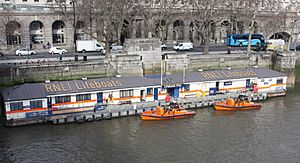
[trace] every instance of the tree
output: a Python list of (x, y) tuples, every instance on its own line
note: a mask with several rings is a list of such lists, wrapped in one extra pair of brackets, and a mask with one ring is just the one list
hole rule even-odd
[(209, 48), (208, 44), (210, 40), (210, 38), (213, 32), (216, 27), (218, 22), (222, 21), (221, 13), (218, 9), (224, 1), (222, 0), (191, 0), (190, 3), (192, 5), (188, 5), (187, 10), (190, 14), (188, 15), (192, 18), (192, 22), (194, 25), (194, 29), (201, 35), (202, 41), (204, 45), (204, 54), (208, 54), (209, 52)]
[(162, 41), (166, 39), (167, 35), (168, 27), (172, 21), (172, 16), (175, 14), (182, 14), (180, 8), (180, 4), (181, 0), (161, 0), (163, 1), (155, 0), (150, 0), (146, 2), (146, 3), (142, 1), (135, 1), (135, 3), (134, 7), (132, 11), (136, 17), (142, 17), (142, 20), (144, 20), (145, 31), (151, 32), (152, 37), (160, 38)]
[[(74, 23), (74, 28), (77, 27), (78, 20), (79, 21), (86, 25), (80, 26), (83, 28), (83, 32), (90, 35), (90, 37), (98, 40), (105, 43), (107, 54), (109, 54), (111, 44), (120, 40), (123, 24), (124, 26), (124, 20), (128, 17), (130, 9), (133, 5), (133, 0), (90, 0), (88, 5), (86, 5), (86, 1), (80, 0), (75, 0), (71, 1), (73, 6), (73, 11), (69, 12), (71, 7), (65, 0), (55, 0), (60, 10), (59, 9), (60, 14), (64, 15), (67, 20)], [(86, 18), (88, 14), (88, 20)], [(96, 35), (93, 34), (96, 33)]]
[(122, 29), (124, 25), (124, 22), (129, 15), (129, 12), (133, 5), (133, 1), (131, 0), (109, 0), (111, 1), (103, 0), (95, 0), (95, 13), (93, 18), (95, 21), (95, 30), (97, 34), (99, 40), (105, 42), (106, 47), (106, 51), (109, 51), (109, 48), (111, 44), (120, 40)]

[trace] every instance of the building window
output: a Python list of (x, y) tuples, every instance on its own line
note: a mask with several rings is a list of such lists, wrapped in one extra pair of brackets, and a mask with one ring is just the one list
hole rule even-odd
[(132, 89), (130, 90), (121, 90), (120, 93), (120, 98), (132, 97), (133, 95), (133, 90)]
[(55, 97), (55, 103), (62, 103), (67, 102), (71, 102), (71, 96), (58, 96), (60, 97)]
[(23, 2), (27, 2), (27, 0), (23, 0)]
[(39, 2), (39, 0), (34, 0), (34, 2)]
[(53, 0), (47, 0), (47, 2), (53, 2)]
[(224, 81), (224, 86), (231, 86), (232, 85), (232, 81), (226, 81), (225, 83)]
[(283, 82), (283, 78), (279, 78), (279, 80), (278, 78), (276, 84), (282, 84)]
[(153, 88), (147, 88), (147, 95), (153, 95)]
[(80, 101), (91, 100), (91, 94), (78, 94), (80, 95), (76, 95), (76, 101)]
[(35, 101), (30, 101), (30, 108), (42, 108), (43, 107), (42, 104), (42, 100), (37, 100)]
[(15, 103), (10, 103), (10, 109), (11, 111), (16, 110), (23, 110), (23, 102), (17, 102)]

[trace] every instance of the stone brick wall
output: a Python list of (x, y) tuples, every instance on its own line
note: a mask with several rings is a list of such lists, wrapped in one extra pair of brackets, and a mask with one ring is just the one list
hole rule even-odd
[(145, 74), (147, 74), (153, 72), (160, 72), (161, 62), (161, 46), (158, 38), (149, 38), (145, 39), (128, 39), (126, 42), (126, 48), (128, 55), (135, 54), (137, 54), (141, 56), (141, 60), (143, 64), (143, 69)]

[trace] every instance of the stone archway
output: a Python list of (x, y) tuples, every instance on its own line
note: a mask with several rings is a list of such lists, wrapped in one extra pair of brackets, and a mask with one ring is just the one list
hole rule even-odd
[(244, 22), (242, 21), (237, 21), (237, 31), (240, 35), (241, 34), (245, 33), (245, 29)]
[(194, 24), (193, 23), (192, 21), (189, 26), (189, 40), (192, 42), (196, 41), (194, 39), (195, 35), (194, 37), (195, 34), (195, 30), (196, 32)]
[(156, 20), (155, 27), (155, 34), (158, 39), (159, 37), (161, 41), (166, 40), (166, 21), (162, 20)]
[(63, 21), (59, 20), (55, 21), (52, 25), (52, 36), (53, 44), (61, 44), (65, 43), (65, 38), (64, 34), (65, 30), (65, 23)]
[(30, 43), (33, 44), (43, 44), (44, 42), (43, 30), (43, 26), (44, 26), (42, 22), (38, 21), (32, 21), (29, 26), (29, 31)]
[(6, 39), (7, 45), (20, 45), (21, 43), (21, 25), (16, 21), (11, 21), (7, 23), (5, 27), (6, 35)]
[(76, 40), (83, 40), (88, 39), (85, 33), (84, 34), (85, 23), (82, 21), (77, 21), (76, 26)]
[(126, 38), (130, 38), (130, 37), (129, 22), (126, 20), (124, 20), (121, 31), (120, 40), (120, 44), (123, 45), (125, 41)]
[(254, 22), (253, 27), (253, 31), (254, 33), (258, 33), (258, 23), (256, 22)]
[(142, 21), (137, 21), (136, 24), (136, 38), (142, 38)]
[(179, 41), (180, 40), (184, 40), (184, 22), (181, 20), (176, 20), (173, 25), (173, 40)]

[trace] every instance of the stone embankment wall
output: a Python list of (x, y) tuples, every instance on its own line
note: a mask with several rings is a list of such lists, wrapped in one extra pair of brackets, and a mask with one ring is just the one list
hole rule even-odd
[(297, 54), (293, 52), (286, 52), (281, 54), (280, 54), (276, 56), (277, 58), (277, 66), (275, 66), (277, 71), (283, 72), (288, 75), (287, 82), (287, 87), (292, 88), (294, 88), (295, 83), (296, 79), (295, 68), (298, 58)]
[(141, 51), (136, 54), (132, 52), (112, 54), (104, 59), (100, 60), (68, 62), (54, 62), (50, 64), (33, 64), (11, 65), (11, 67), (5, 67), (5, 71), (1, 72), (0, 82), (1, 86), (9, 85), (26, 82), (41, 82), (47, 80), (65, 80), (80, 79), (83, 77), (91, 78), (108, 77), (119, 75), (124, 76), (142, 76), (145, 74), (156, 73), (160, 73), (162, 67), (163, 73), (168, 74), (197, 71), (200, 69), (206, 70), (213, 69), (223, 69), (227, 67), (236, 68), (250, 67), (255, 66), (273, 68), (278, 71), (284, 72), (289, 75), (288, 81), (288, 85), (293, 87), (295, 79), (294, 70), (297, 58), (295, 54), (291, 53), (276, 55), (269, 53), (260, 53), (247, 55), (243, 53), (229, 54), (214, 54), (204, 55), (199, 53), (183, 52), (168, 52), (161, 55), (161, 51), (154, 47), (154, 51), (146, 52)]
[(87, 62), (85, 61), (59, 62), (47, 63), (25, 64), (3, 65), (0, 67), (5, 67), (6, 71), (0, 72), (2, 77), (0, 79), (0, 86), (7, 86), (27, 82), (42, 82), (46, 80), (65, 80), (80, 79), (84, 77), (90, 78), (109, 77), (118, 75), (127, 76), (143, 76), (142, 63), (139, 55), (127, 55), (119, 54), (114, 56), (113, 55), (109, 57), (102, 60), (96, 60)]
[(142, 66), (142, 67), (144, 74), (157, 73), (161, 72), (160, 71), (161, 63), (161, 46), (160, 42), (158, 38), (148, 38), (146, 39), (127, 39), (126, 44), (126, 50), (128, 55), (136, 54), (141, 56)]
[(269, 67), (271, 63), (270, 60), (270, 56), (268, 55), (262, 54), (252, 55), (248, 56), (244, 54), (219, 54), (207, 55), (192, 53), (191, 54), (187, 53), (167, 53), (169, 54), (164, 54), (164, 58), (163, 67), (164, 72), (168, 74), (178, 72), (182, 72), (183, 70), (188, 71), (196, 71), (200, 69), (208, 70), (211, 69), (223, 69), (227, 67), (236, 68), (250, 67), (252, 66)]

